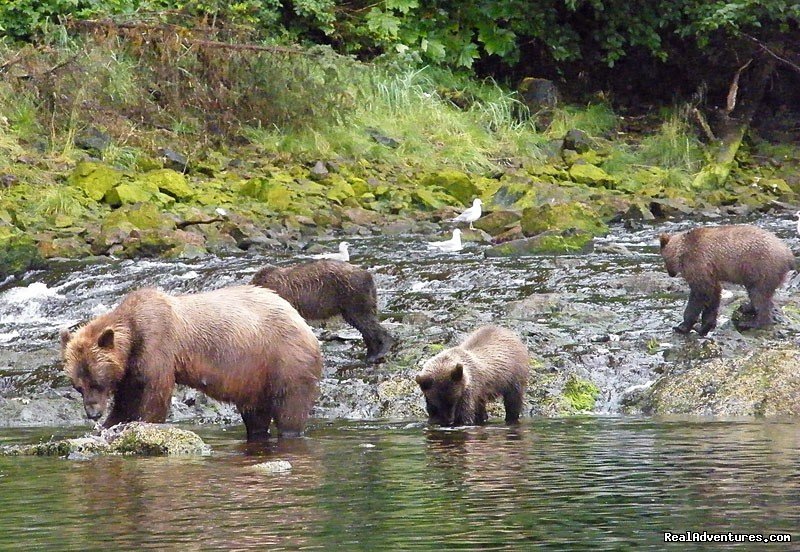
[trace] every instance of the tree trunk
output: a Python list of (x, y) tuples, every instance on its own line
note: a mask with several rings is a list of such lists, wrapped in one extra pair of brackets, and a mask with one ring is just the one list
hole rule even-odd
[[(731, 113), (726, 113), (721, 129), (717, 133), (718, 139), (714, 159), (697, 174), (693, 182), (693, 187), (702, 188), (711, 188), (723, 185), (727, 179), (733, 166), (736, 154), (749, 127), (753, 117), (763, 97), (766, 87), (775, 68), (775, 61), (772, 57), (761, 56), (757, 61), (753, 76), (745, 89), (742, 90), (742, 99)], [(731, 88), (738, 85), (738, 74)], [(729, 94), (729, 102), (735, 99), (735, 92), (732, 98)]]

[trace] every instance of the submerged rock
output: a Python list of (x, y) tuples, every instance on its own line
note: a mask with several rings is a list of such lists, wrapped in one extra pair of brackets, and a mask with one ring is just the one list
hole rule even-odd
[(292, 467), (290, 462), (283, 460), (277, 460), (260, 463), (251, 466), (251, 469), (262, 473), (270, 474), (283, 473), (291, 471)]
[(16, 445), (0, 447), (0, 455), (9, 456), (62, 456), (80, 458), (96, 455), (145, 455), (154, 456), (177, 455), (207, 455), (211, 453), (210, 447), (204, 443), (200, 437), (193, 432), (170, 426), (140, 422), (134, 422), (127, 424), (121, 424), (102, 431), (99, 435), (91, 435), (79, 438), (45, 442), (29, 445)]

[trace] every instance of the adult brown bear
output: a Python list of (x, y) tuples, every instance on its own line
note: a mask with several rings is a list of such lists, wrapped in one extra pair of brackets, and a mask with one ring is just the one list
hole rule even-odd
[(427, 361), (415, 378), (424, 395), (430, 422), (445, 426), (484, 424), (487, 420), (486, 403), (495, 398), (503, 396), (506, 423), (518, 422), (529, 372), (529, 359), (527, 349), (518, 336), (510, 330), (496, 326), (485, 326), (471, 333), (461, 345), (443, 351)]
[(342, 261), (321, 260), (282, 268), (271, 266), (264, 267), (253, 276), (252, 284), (272, 289), (294, 306), (306, 320), (322, 320), (340, 315), (361, 333), (367, 347), (367, 363), (376, 363), (383, 359), (395, 343), (394, 339), (380, 324), (377, 311), (377, 292), (372, 276), (368, 271)]
[(301, 434), (317, 396), (322, 363), (319, 345), (310, 328), (290, 304), (273, 292), (255, 286), (238, 286), (199, 294), (171, 296), (154, 289), (142, 289), (131, 293), (113, 310), (94, 319), (73, 334), (62, 330), (61, 341), (65, 370), (77, 391), (82, 394), (87, 417), (98, 421), (106, 412), (110, 397), (114, 397), (113, 406), (104, 423), (105, 427), (136, 420), (160, 423), (166, 420), (175, 383), (191, 386), (216, 399), (235, 404), (242, 416), (250, 442), (266, 439), (273, 419), (280, 435)]
[(720, 281), (743, 285), (748, 292), (750, 303), (743, 306), (742, 312), (751, 317), (738, 322), (738, 328), (759, 328), (772, 323), (772, 297), (789, 271), (795, 268), (794, 255), (786, 244), (772, 233), (752, 225), (729, 225), (713, 227), (702, 227), (675, 234), (661, 234), (660, 239), (661, 253), (670, 276), (682, 275), (689, 285), (690, 293), (683, 320), (674, 330), (684, 334), (690, 332), (698, 318), (702, 315), (699, 335), (705, 335), (716, 326), (721, 294)]

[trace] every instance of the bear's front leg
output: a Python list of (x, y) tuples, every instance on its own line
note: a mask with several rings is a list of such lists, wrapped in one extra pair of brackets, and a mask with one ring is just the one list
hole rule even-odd
[(673, 328), (677, 332), (683, 334), (688, 334), (693, 328), (695, 323), (702, 312), (707, 300), (705, 295), (697, 289), (693, 287), (690, 287), (690, 293), (687, 305), (685, 309), (683, 322)]

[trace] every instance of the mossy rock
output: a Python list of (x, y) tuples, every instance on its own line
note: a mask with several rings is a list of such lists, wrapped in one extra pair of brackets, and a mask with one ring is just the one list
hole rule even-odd
[(162, 169), (151, 171), (138, 177), (135, 181), (146, 183), (145, 189), (152, 189), (153, 186), (159, 191), (170, 196), (179, 201), (184, 201), (190, 199), (194, 194), (194, 190), (189, 186), (185, 175), (170, 169)]
[(88, 244), (82, 239), (75, 237), (69, 237), (65, 238), (58, 238), (42, 240), (38, 240), (37, 247), (42, 257), (47, 259), (54, 258), (77, 258), (91, 255), (91, 250)]
[(120, 424), (104, 431), (99, 435), (93, 435), (79, 438), (45, 442), (29, 445), (16, 445), (0, 447), (0, 456), (56, 456), (72, 458), (83, 458), (99, 455), (143, 455), (147, 456), (198, 455), (206, 456), (212, 453), (210, 447), (195, 433), (175, 427), (139, 422)]
[(131, 227), (142, 231), (151, 230), (173, 230), (176, 226), (176, 222), (172, 218), (165, 214), (155, 205), (151, 203), (142, 203), (133, 205), (126, 205), (112, 211), (102, 223), (102, 231), (111, 230), (122, 227), (127, 228)]
[(512, 240), (491, 247), (485, 250), (484, 254), (487, 258), (498, 257), (512, 257), (542, 254), (557, 254), (586, 252), (591, 249), (593, 237), (591, 233), (579, 230), (571, 230), (562, 232), (552, 231), (544, 232), (532, 237)]
[(484, 215), (474, 223), (475, 227), (488, 233), (493, 236), (500, 234), (516, 223), (521, 219), (521, 213), (516, 211), (508, 210), (497, 210)]
[(67, 184), (75, 187), (83, 191), (87, 197), (97, 202), (101, 201), (110, 190), (122, 181), (124, 173), (101, 163), (87, 161), (79, 163), (67, 179)]
[(575, 182), (592, 186), (601, 186), (610, 187), (615, 184), (616, 179), (602, 169), (594, 165), (586, 163), (576, 163), (571, 166), (568, 172), (570, 178)]
[(13, 226), (0, 226), (0, 280), (10, 276), (18, 275), (30, 269), (43, 266), (43, 259), (33, 238)]
[(561, 398), (563, 413), (575, 413), (586, 412), (594, 410), (596, 404), (596, 400), (600, 394), (600, 390), (597, 385), (590, 381), (582, 379), (573, 374), (568, 379), (563, 388)]
[(648, 395), (642, 402), (642, 412), (656, 414), (682, 414), (728, 416), (800, 416), (800, 375), (796, 369), (800, 359), (800, 351), (792, 346), (778, 349), (759, 349), (737, 358), (716, 358), (694, 362), (690, 368), (679, 373), (666, 372), (650, 389)]
[(337, 174), (331, 174), (328, 180), (332, 183), (326, 193), (326, 198), (341, 204), (345, 200), (356, 196), (356, 192), (352, 186), (341, 176)]
[(581, 203), (574, 202), (551, 205), (547, 204), (539, 206), (529, 207), (523, 210), (521, 225), (523, 232), (526, 236), (532, 236), (548, 230), (556, 230), (561, 231), (571, 229), (581, 230), (596, 236), (605, 235), (609, 229), (594, 210)]
[(470, 205), (474, 199), (480, 195), (479, 189), (465, 173), (455, 170), (444, 170), (429, 175), (423, 179), (422, 185), (427, 188), (439, 187), (445, 192), (456, 199), (464, 205)]

